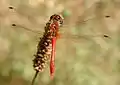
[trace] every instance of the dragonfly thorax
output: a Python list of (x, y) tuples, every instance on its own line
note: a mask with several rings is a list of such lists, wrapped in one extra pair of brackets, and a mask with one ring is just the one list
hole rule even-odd
[(57, 22), (59, 26), (62, 26), (63, 24), (63, 17), (57, 14), (55, 14), (51, 16), (49, 21), (55, 23), (53, 22)]
[(50, 34), (48, 35), (52, 38), (54, 37), (58, 37), (59, 32), (58, 34), (60, 26), (63, 24), (63, 19), (59, 16), (61, 15), (57, 15), (55, 14), (51, 16), (49, 22), (48, 20), (48, 24), (47, 22), (46, 25), (44, 29), (45, 29), (45, 34)]

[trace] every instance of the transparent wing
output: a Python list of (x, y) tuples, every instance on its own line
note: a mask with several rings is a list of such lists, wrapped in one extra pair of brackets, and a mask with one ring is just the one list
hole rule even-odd
[[(88, 4), (87, 6), (85, 2), (79, 2), (74, 3), (74, 5), (69, 7), (68, 5), (67, 9), (70, 11), (78, 15), (71, 14), (68, 18), (67, 16), (68, 19), (65, 18), (65, 23), (68, 23), (63, 26), (64, 27), (65, 25), (65, 28), (61, 29), (65, 31), (65, 33), (61, 35), (68, 34), (67, 31), (71, 31), (69, 30), (68, 29), (68, 28), (72, 30), (80, 31), (82, 30), (81, 28), (83, 28), (86, 32), (86, 28), (88, 30), (92, 30), (90, 29), (94, 30), (94, 28), (92, 27), (88, 27), (88, 25), (86, 25), (86, 23), (91, 22), (93, 22), (94, 23), (93, 19), (94, 21), (96, 18), (95, 14), (94, 13), (96, 7), (97, 9), (97, 5), (103, 5), (100, 3), (92, 2), (89, 8)], [(39, 33), (37, 32), (42, 33), (45, 25), (40, 24), (39, 25), (37, 21), (40, 21), (40, 19), (42, 23), (46, 20), (43, 20), (43, 17), (41, 16), (42, 18), (40, 18), (35, 14), (36, 15), (32, 16), (34, 14), (33, 9), (26, 4), (22, 4), (22, 3), (19, 5), (23, 5), (17, 8), (13, 7), (8, 7), (12, 10), (14, 10), (14, 12), (13, 12), (16, 17), (12, 17), (13, 19), (18, 18), (20, 18), (16, 21), (15, 19), (15, 23), (17, 23), (17, 28), (18, 26), (24, 28), (28, 30), (30, 30), (37, 33)], [(75, 13), (74, 11), (75, 7), (77, 10), (75, 11), (79, 13)], [(34, 20), (29, 19), (31, 18), (34, 18)], [(83, 26), (80, 28), (79, 26)], [(34, 11), (37, 11), (37, 7), (36, 10)], [(93, 23), (91, 23), (90, 26), (92, 26), (91, 24)], [(71, 36), (73, 32), (74, 33), (73, 31), (71, 34)], [(24, 7), (25, 9), (22, 8)], [(32, 12), (33, 14), (30, 13)], [(38, 12), (37, 14), (39, 14)], [(36, 20), (35, 18), (36, 16)], [(74, 30), (73, 28), (74, 26)], [(39, 28), (43, 28), (41, 29)], [(39, 29), (37, 30), (35, 29)], [(39, 30), (40, 30), (39, 32), (38, 30)], [(40, 31), (43, 30), (42, 31), (42, 32)], [(79, 8), (81, 9), (78, 9)], [(82, 11), (79, 11), (80, 10)], [(104, 19), (104, 16), (103, 17)], [(78, 29), (75, 29), (76, 28)]]

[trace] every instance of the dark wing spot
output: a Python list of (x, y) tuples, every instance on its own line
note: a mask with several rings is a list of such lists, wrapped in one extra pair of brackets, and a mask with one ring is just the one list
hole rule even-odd
[(112, 17), (108, 15), (104, 17), (106, 17), (107, 18)]
[(12, 24), (12, 26), (16, 26), (16, 24)]
[(108, 35), (104, 34), (105, 39), (106, 38), (110, 38)]
[(11, 6), (7, 8), (11, 9), (15, 9)]

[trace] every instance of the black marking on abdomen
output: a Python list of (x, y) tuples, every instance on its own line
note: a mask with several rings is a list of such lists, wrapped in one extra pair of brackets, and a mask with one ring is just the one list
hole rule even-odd
[(49, 60), (51, 56), (52, 46), (52, 40), (51, 42), (52, 38), (51, 33), (49, 32), (45, 32), (42, 38), (40, 38), (40, 41), (37, 48), (37, 54), (36, 52), (35, 57), (33, 61), (33, 66), (35, 70), (40, 72), (43, 71), (46, 65), (46, 64)]

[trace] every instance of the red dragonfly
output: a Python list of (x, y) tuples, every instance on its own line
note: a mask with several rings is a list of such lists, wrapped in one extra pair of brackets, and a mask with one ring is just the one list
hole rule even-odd
[[(56, 42), (56, 38), (57, 40), (60, 36), (61, 38), (63, 34), (63, 38), (69, 38), (70, 37), (79, 39), (77, 38), (82, 37), (86, 37), (84, 38), (92, 36), (90, 37), (104, 37), (102, 38), (107, 37), (108, 37), (108, 35), (103, 33), (103, 34), (89, 35), (90, 34), (81, 36), (77, 35), (71, 35), (68, 33), (64, 33), (60, 35), (59, 35), (58, 31), (59, 33), (59, 26), (60, 22), (57, 22), (62, 19), (62, 17), (58, 15), (54, 15), (50, 17), (53, 17), (49, 19), (51, 20), (47, 21), (50, 22), (50, 30), (51, 28), (53, 32), (54, 31), (53, 35), (55, 32), (55, 36), (53, 37), (52, 37), (51, 41), (52, 45), (51, 49), (52, 48), (50, 60), (50, 75), (53, 79), (54, 74), (55, 64), (55, 54)], [(18, 23), (14, 23), (11, 25), (15, 27), (19, 27), (23, 28), (27, 30), (29, 30), (33, 32), (37, 33), (38, 31), (36, 31), (32, 29), (30, 29)], [(93, 17), (89, 18), (85, 20), (78, 21), (75, 23), (79, 24), (83, 23), (83, 24), (90, 20), (92, 20), (96, 19), (96, 17)], [(9, 9), (15, 9), (15, 12), (19, 14), (17, 15), (21, 15), (18, 11), (18, 10), (13, 7), (9, 7)], [(33, 80), (34, 83), (34, 80), (36, 77), (39, 71), (36, 71), (36, 74)], [(69, 25), (63, 25), (63, 27), (67, 27)], [(104, 17), (106, 17), (107, 18), (111, 16), (108, 15)], [(41, 32), (39, 30), (39, 34), (40, 33), (43, 33)], [(28, 18), (30, 19), (29, 15)], [(42, 71), (40, 68), (39, 69)], [(89, 8), (88, 10), (90, 10)], [(36, 69), (38, 69), (37, 67)]]
[(38, 72), (42, 72), (44, 70), (46, 62), (47, 62), (50, 57), (50, 75), (52, 79), (54, 75), (55, 65), (55, 61), (54, 63), (55, 59), (55, 52), (56, 40), (58, 36), (59, 27), (63, 24), (63, 20), (59, 15), (55, 14), (51, 16), (49, 21), (47, 22), (45, 27), (45, 31), (43, 35), (43, 37), (41, 37), (37, 48), (37, 53), (35, 55), (35, 59), (34, 57), (33, 64), (34, 68), (36, 71), (35, 77), (33, 78), (32, 85), (34, 84), (34, 81), (38, 73)]

